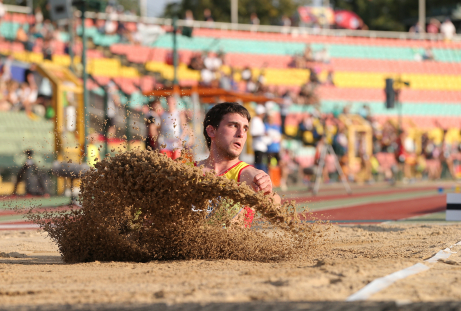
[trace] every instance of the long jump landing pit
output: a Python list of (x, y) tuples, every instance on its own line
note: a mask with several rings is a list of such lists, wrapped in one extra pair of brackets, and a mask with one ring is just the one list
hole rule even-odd
[[(459, 245), (461, 225), (440, 225), (388, 224), (369, 226), (335, 226), (319, 223), (301, 223), (296, 208), (288, 202), (276, 208), (262, 193), (255, 193), (247, 187), (203, 173), (200, 169), (192, 166), (184, 167), (156, 154), (142, 152), (121, 155), (98, 163), (97, 169), (86, 175), (82, 182), (83, 207), (68, 217), (60, 214), (50, 223), (50, 214), (35, 219), (44, 226), (45, 231), (0, 231), (0, 309), (34, 310), (81, 308), (132, 309), (162, 303), (165, 309), (177, 308), (187, 310), (187, 303), (204, 304), (215, 303), (242, 310), (259, 309), (257, 302), (283, 310), (283, 303), (303, 301), (307, 303), (318, 302), (319, 310), (344, 309), (345, 300), (371, 282), (424, 261), (445, 248), (450, 248), (450, 258), (425, 264), (431, 268), (398, 281), (369, 297), (369, 302), (353, 302), (346, 305), (357, 308), (378, 307), (390, 310), (388, 305), (372, 305), (372, 300), (410, 302), (460, 300), (461, 294), (459, 288), (460, 268)], [(233, 225), (224, 205), (215, 205), (210, 218), (205, 214), (210, 199), (217, 200), (219, 195), (251, 206), (264, 217), (250, 229)], [(201, 213), (191, 212), (191, 204)], [(189, 176), (188, 183), (183, 183), (185, 174)], [(265, 220), (273, 226), (265, 227)]]
[[(122, 262), (96, 262), (72, 264), (64, 264), (56, 246), (43, 232), (29, 231), (1, 231), (0, 237), (0, 309), (19, 310), (72, 308), (81, 309), (102, 308), (128, 310), (141, 306), (155, 305), (166, 310), (182, 310), (199, 309), (200, 304), (215, 303), (214, 307), (227, 305), (229, 310), (257, 310), (258, 305), (265, 310), (283, 310), (287, 308), (326, 310), (358, 310), (393, 310), (388, 303), (376, 303), (372, 301), (425, 302), (434, 302), (434, 308), (444, 301), (461, 300), (461, 246), (453, 246), (451, 258), (434, 263), (426, 263), (431, 269), (396, 282), (387, 288), (370, 297), (368, 302), (344, 303), (348, 297), (376, 279), (423, 261), (460, 240), (461, 225), (449, 225), (381, 224), (383, 225), (339, 226), (330, 231), (330, 245), (324, 252), (306, 260), (284, 261), (267, 263), (232, 260), (200, 260), (154, 261), (144, 263)], [(398, 310), (411, 310), (410, 305)], [(302, 305), (301, 301), (313, 303)], [(157, 304), (166, 303), (169, 307)]]

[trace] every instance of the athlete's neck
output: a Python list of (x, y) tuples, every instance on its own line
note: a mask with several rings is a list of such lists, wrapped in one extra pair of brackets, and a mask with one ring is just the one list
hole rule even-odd
[(215, 171), (217, 175), (221, 175), (222, 174), (240, 161), (239, 158), (230, 159), (219, 154), (214, 148), (210, 148), (210, 154), (208, 158), (204, 160), (201, 164), (205, 166), (205, 168)]

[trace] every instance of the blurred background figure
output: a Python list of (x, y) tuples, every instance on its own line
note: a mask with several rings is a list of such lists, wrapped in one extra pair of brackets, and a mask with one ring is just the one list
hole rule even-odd
[(159, 143), (159, 136), (161, 124), (161, 117), (163, 114), (163, 109), (160, 101), (157, 97), (149, 102), (149, 111), (145, 114), (146, 130), (146, 137), (145, 144), (146, 150), (160, 150)]
[(106, 139), (115, 137), (116, 131), (116, 117), (121, 106), (120, 98), (117, 92), (118, 90), (114, 82), (109, 82), (107, 86), (106, 92), (108, 93), (107, 100), (107, 118), (105, 122), (105, 125), (107, 129), (107, 135)]
[(33, 159), (34, 154), (33, 150), (25, 150), (26, 160), (17, 175), (15, 184), (14, 185), (13, 195), (16, 195), (17, 193), (18, 186), (21, 181), (25, 181), (25, 194), (27, 195), (42, 196), (47, 194), (46, 182), (45, 178)]
[(253, 141), (252, 146), (254, 153), (254, 164), (255, 168), (260, 169), (266, 172), (268, 171), (267, 166), (265, 162), (267, 158), (268, 146), (268, 139), (266, 135), (266, 128), (263, 120), (267, 111), (263, 105), (257, 105), (255, 109), (255, 115), (252, 119), (250, 123), (250, 134)]
[(440, 27), (440, 32), (444, 35), (444, 39), (448, 41), (451, 41), (456, 33), (456, 29), (454, 25), (450, 19), (448, 18), (446, 18)]
[(160, 128), (160, 136), (159, 140), (160, 146), (160, 152), (173, 159), (179, 158), (181, 154), (182, 143), (189, 132), (187, 128), (187, 120), (184, 111), (179, 111), (177, 107), (177, 99), (173, 96), (169, 96), (167, 100), (168, 109), (161, 115)]

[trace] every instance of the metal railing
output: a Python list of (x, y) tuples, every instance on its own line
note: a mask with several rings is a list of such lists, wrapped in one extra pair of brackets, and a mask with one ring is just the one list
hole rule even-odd
[[(294, 27), (270, 25), (261, 25), (241, 24), (218, 22), (196, 21), (179, 20), (177, 22), (177, 26), (188, 26), (198, 29), (202, 28), (207, 29), (214, 29), (226, 31), (242, 31), (268, 33), (280, 33), (288, 36), (296, 37), (319, 36), (344, 37), (362, 37), (374, 39), (377, 38), (409, 40), (421, 40), (440, 41), (444, 40), (444, 35), (440, 33), (436, 34), (400, 32), (392, 31), (360, 30), (338, 29), (332, 29), (305, 27)], [(164, 26), (172, 26), (173, 20), (168, 18), (141, 17), (129, 15), (119, 15), (116, 20), (127, 22), (141, 22), (147, 24), (152, 24)], [(85, 17), (90, 18), (107, 19), (108, 15), (104, 13), (86, 12)], [(457, 42), (461, 41), (461, 35), (455, 35), (452, 40)], [(81, 14), (79, 11), (77, 14)]]
[(16, 13), (30, 14), (31, 13), (31, 9), (30, 8), (26, 6), (13, 5), (3, 4), (4, 7), (7, 12)]

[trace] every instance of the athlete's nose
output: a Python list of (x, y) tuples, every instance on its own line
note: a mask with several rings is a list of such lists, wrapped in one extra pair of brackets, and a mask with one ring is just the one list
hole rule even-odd
[(243, 128), (239, 128), (236, 132), (236, 136), (239, 137), (243, 137), (244, 131), (244, 129)]

